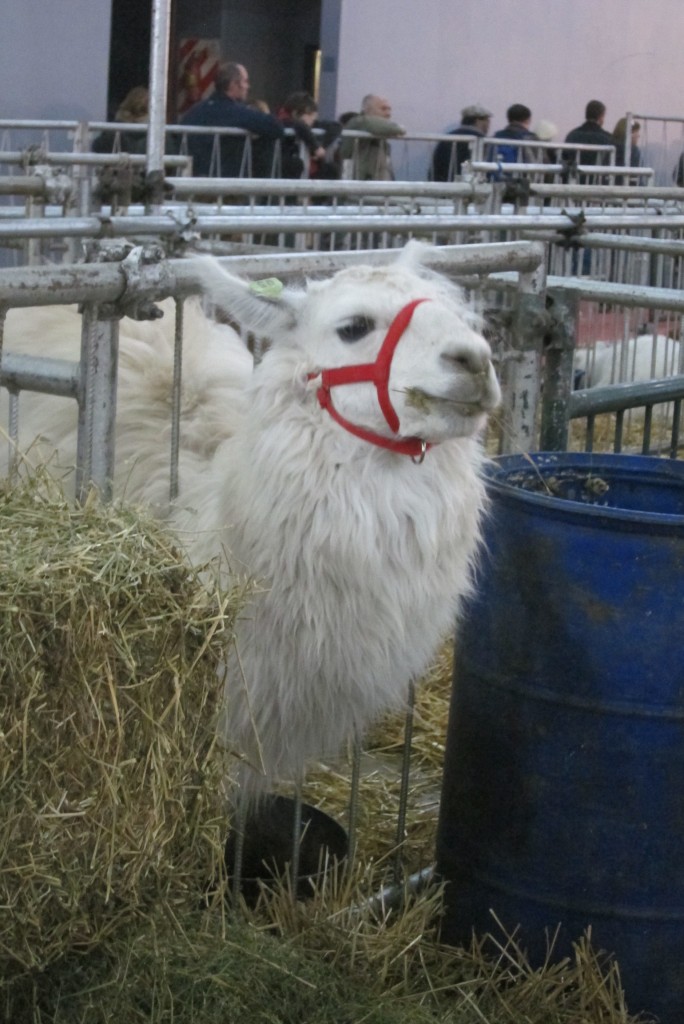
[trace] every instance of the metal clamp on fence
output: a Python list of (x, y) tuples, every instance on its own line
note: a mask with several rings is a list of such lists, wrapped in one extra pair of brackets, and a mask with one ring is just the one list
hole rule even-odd
[(571, 248), (576, 249), (580, 247), (581, 243), (580, 238), (585, 229), (586, 221), (586, 214), (582, 211), (574, 214), (563, 208), (562, 214), (568, 218), (571, 223), (567, 227), (558, 229), (557, 235), (555, 240), (560, 247), (567, 249)]
[(106, 302), (98, 304), (98, 319), (119, 319), (126, 316), (136, 320), (154, 320), (163, 316), (163, 312), (149, 296), (150, 289), (166, 294), (171, 294), (174, 286), (174, 279), (169, 270), (164, 247), (157, 243), (135, 245), (125, 240), (101, 243), (92, 243), (87, 247), (86, 262), (118, 263), (124, 278), (124, 288), (119, 298), (111, 302)]
[(48, 203), (60, 206), (65, 206), (74, 192), (73, 182), (70, 176), (62, 170), (46, 164), (41, 164), (34, 167), (34, 173), (43, 181), (43, 197)]

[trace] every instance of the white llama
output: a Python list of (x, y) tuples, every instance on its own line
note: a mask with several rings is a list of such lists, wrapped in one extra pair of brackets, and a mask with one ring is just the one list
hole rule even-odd
[[(169, 417), (173, 343), (173, 317), (150, 323), (121, 322), (116, 443), (118, 493), (154, 506), (168, 520), (196, 564), (218, 554), (229, 573), (247, 573), (262, 585), (239, 622), (235, 643), (226, 653), (225, 737), (249, 765), (247, 787), (262, 788), (276, 778), (298, 778), (309, 759), (333, 756), (345, 741), (361, 733), (379, 714), (404, 704), (409, 684), (427, 669), (440, 643), (453, 632), (461, 599), (471, 586), (483, 505), (481, 430), (501, 396), (486, 344), (456, 285), (420, 265), (424, 246), (410, 243), (394, 263), (385, 267), (356, 266), (300, 289), (265, 296), (209, 258), (195, 258), (204, 293), (244, 327), (270, 339), (268, 350), (257, 367), (236, 333), (207, 319), (197, 302), (186, 303), (179, 500), (168, 507)], [(78, 359), (80, 320), (74, 310), (54, 307), (9, 312), (5, 349)], [(40, 434), (67, 464), (75, 461), (75, 412), (68, 400), (26, 394), (21, 401), (21, 446)]]

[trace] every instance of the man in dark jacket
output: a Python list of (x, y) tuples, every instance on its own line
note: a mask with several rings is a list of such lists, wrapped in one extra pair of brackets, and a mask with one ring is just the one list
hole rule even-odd
[[(537, 136), (530, 128), (532, 112), (526, 105), (517, 103), (510, 106), (507, 111), (508, 124), (502, 129), (494, 133), (494, 138), (505, 140), (538, 140)], [(525, 162), (525, 147), (507, 145), (504, 141), (496, 146), (495, 159), (501, 162)]]
[(516, 203), (526, 201), (529, 194), (529, 181), (503, 169), (503, 165), (517, 163), (534, 162), (538, 157), (537, 151), (530, 151), (527, 147), (514, 145), (514, 141), (524, 140), (539, 141), (537, 136), (530, 128), (532, 113), (528, 106), (517, 103), (510, 106), (506, 112), (508, 122), (506, 127), (494, 133), (494, 138), (499, 140), (494, 149), (485, 155), (485, 159), (494, 160), (499, 164), (499, 169), (490, 175), (491, 180), (506, 182), (502, 195), (502, 203)]
[[(434, 151), (432, 161), (432, 180), (445, 182), (454, 180), (454, 176), (460, 175), (463, 163), (470, 159), (471, 153), (471, 142), (461, 141), (454, 143), (443, 141), (437, 144)], [(456, 128), (449, 131), (449, 135), (480, 137), (486, 136), (489, 131), (492, 113), (484, 107), (476, 104), (464, 108), (461, 113), (461, 122)]]
[[(586, 105), (585, 114), (585, 122), (568, 133), (565, 139), (565, 143), (582, 144), (615, 145), (614, 136), (603, 128), (606, 111), (605, 105), (600, 100), (592, 100)], [(587, 165), (594, 165), (608, 163), (607, 154), (595, 151), (564, 150), (562, 156), (563, 163), (569, 166), (573, 164), (581, 163)]]
[(214, 139), (212, 134), (188, 134), (188, 150), (193, 159), (193, 173), (197, 176), (208, 176), (211, 172), (222, 177), (236, 177), (252, 173), (258, 176), (269, 176), (275, 142), (284, 136), (284, 127), (278, 119), (247, 105), (246, 100), (249, 90), (249, 76), (244, 66), (231, 62), (222, 62), (217, 69), (214, 81), (214, 92), (206, 99), (192, 106), (181, 119), (181, 124), (190, 126), (229, 127), (242, 129), (254, 137), (252, 143), (252, 169), (245, 162), (246, 137), (241, 134), (220, 136), (220, 167), (212, 166)]

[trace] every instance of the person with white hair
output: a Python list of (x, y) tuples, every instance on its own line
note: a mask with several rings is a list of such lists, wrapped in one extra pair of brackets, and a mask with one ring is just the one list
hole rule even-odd
[(541, 119), (534, 126), (534, 133), (540, 141), (548, 142), (554, 140), (558, 133), (558, 127), (552, 122), (545, 119)]
[[(552, 121), (545, 119), (541, 119), (534, 125), (534, 133), (541, 142), (550, 142), (556, 139), (558, 132), (558, 128)], [(550, 164), (556, 164), (558, 157), (558, 153), (555, 147), (545, 147), (540, 149), (538, 158), (539, 162)], [(543, 183), (553, 183), (556, 177), (552, 174), (543, 176)]]
[(363, 99), (360, 113), (350, 118), (345, 125), (345, 131), (368, 132), (373, 138), (356, 138), (343, 135), (340, 150), (343, 169), (350, 171), (343, 176), (363, 180), (394, 180), (389, 139), (403, 136), (406, 132), (405, 128), (391, 119), (392, 110), (389, 101), (385, 98), (375, 94), (368, 94)]

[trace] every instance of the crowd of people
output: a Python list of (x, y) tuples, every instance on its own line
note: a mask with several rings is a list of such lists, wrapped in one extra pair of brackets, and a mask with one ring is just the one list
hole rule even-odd
[[(492, 113), (480, 104), (463, 108), (460, 124), (446, 128), (446, 134), (461, 136), (488, 137), (503, 140), (491, 148), (489, 157), (499, 164), (518, 162), (525, 150), (505, 140), (548, 143), (556, 139), (557, 129), (552, 122), (541, 120), (532, 128), (532, 111), (524, 104), (516, 103), (507, 108), (507, 125), (490, 135)], [(604, 127), (606, 108), (600, 100), (591, 100), (586, 105), (584, 122), (567, 133), (563, 141), (569, 145), (615, 146), (615, 166), (625, 167), (627, 118), (620, 118), (611, 133)], [(463, 172), (463, 164), (472, 156), (469, 141), (460, 141), (454, 144), (442, 140), (435, 148), (432, 159), (431, 175), (434, 180), (447, 182)], [(568, 166), (577, 161), (579, 151), (561, 148), (560, 154), (557, 147), (545, 147), (541, 153), (541, 162), (554, 163), (559, 159)], [(640, 123), (636, 121), (631, 124), (630, 167), (640, 167), (641, 155), (639, 147)], [(581, 164), (595, 165), (600, 158), (600, 150), (582, 150)], [(532, 162), (538, 162), (540, 157), (537, 151), (531, 158)]]
[[(362, 180), (394, 180), (390, 141), (406, 135), (406, 129), (392, 118), (392, 107), (386, 98), (372, 93), (363, 97), (359, 111), (349, 111), (332, 121), (320, 120), (316, 100), (304, 90), (290, 94), (274, 114), (263, 101), (249, 100), (250, 80), (246, 66), (229, 60), (218, 64), (212, 93), (185, 112), (178, 123), (189, 128), (238, 129), (233, 132), (187, 132), (187, 147), (195, 176), (321, 178), (353, 177)], [(455, 142), (439, 141), (432, 154), (428, 175), (434, 181), (450, 181), (462, 174), (466, 162), (471, 159), (471, 138), (495, 139), (484, 156), (500, 165), (525, 160), (525, 148), (519, 142), (553, 142), (558, 131), (552, 122), (540, 120), (533, 126), (531, 109), (523, 103), (514, 103), (507, 109), (505, 126), (491, 133), (493, 113), (480, 103), (463, 107), (460, 121), (443, 129), (446, 135), (459, 136)], [(627, 154), (627, 119), (621, 116), (611, 133), (605, 128), (606, 106), (595, 98), (586, 104), (584, 122), (569, 131), (563, 140), (568, 146), (587, 145), (615, 146), (615, 166), (624, 167)], [(147, 90), (137, 86), (125, 99), (117, 113), (116, 120), (147, 121)], [(578, 161), (578, 149), (564, 149), (560, 140), (558, 147), (540, 146), (528, 160), (554, 163), (559, 160), (567, 167)], [(629, 166), (640, 167), (639, 122), (632, 121), (629, 151)], [(601, 160), (598, 150), (581, 150), (581, 164), (592, 166)], [(141, 136), (131, 139), (132, 151), (140, 151)], [(107, 148), (103, 141), (96, 139), (93, 148)], [(492, 179), (501, 178), (506, 172), (491, 172)], [(680, 176), (684, 182), (684, 168), (674, 174)]]
[[(386, 98), (372, 94), (363, 97), (360, 112), (348, 112), (334, 122), (319, 119), (317, 102), (306, 92), (292, 92), (275, 114), (247, 101), (249, 90), (249, 77), (245, 66), (231, 61), (219, 64), (211, 94), (191, 107), (181, 118), (181, 125), (243, 129), (249, 133), (251, 162), (248, 172), (255, 176), (334, 178), (342, 176), (344, 161), (353, 161), (356, 176), (363, 179), (390, 180), (394, 177), (388, 140), (405, 134), (405, 129), (391, 120), (391, 106)], [(194, 133), (188, 136), (188, 150), (193, 159), (194, 174), (201, 176), (218, 173), (224, 176), (244, 175), (247, 152), (244, 135), (221, 135), (218, 160), (215, 158), (214, 141), (211, 135)], [(347, 130), (368, 133), (372, 138), (346, 138), (335, 148), (344, 126)], [(280, 168), (275, 157), (275, 141), (280, 139)], [(309, 156), (306, 164), (302, 154)]]
[[(359, 111), (349, 111), (332, 121), (319, 118), (318, 106), (313, 96), (303, 90), (291, 93), (274, 114), (263, 100), (249, 100), (250, 80), (246, 66), (233, 62), (221, 62), (216, 69), (212, 91), (209, 96), (197, 102), (184, 113), (179, 122), (184, 127), (213, 129), (206, 132), (192, 131), (187, 133), (187, 150), (193, 161), (193, 171), (196, 176), (242, 176), (328, 179), (342, 177), (343, 169), (362, 179), (393, 180), (389, 140), (405, 135), (405, 129), (391, 119), (391, 106), (386, 98), (373, 94), (364, 96)], [(115, 116), (116, 122), (147, 123), (149, 97), (147, 87), (135, 86), (122, 102)], [(104, 132), (94, 140), (92, 148), (98, 152), (111, 151), (118, 136), (118, 149), (136, 153), (145, 152), (145, 135), (122, 131), (116, 133)], [(366, 134), (340, 140), (342, 129)], [(215, 129), (237, 129), (217, 134)]]

